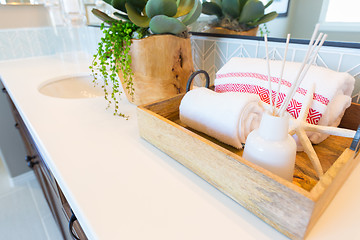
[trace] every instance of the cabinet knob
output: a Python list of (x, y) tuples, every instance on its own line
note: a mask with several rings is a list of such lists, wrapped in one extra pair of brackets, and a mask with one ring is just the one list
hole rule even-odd
[(30, 168), (32, 168), (36, 165), (40, 163), (37, 161), (30, 161), (29, 163), (28, 161), (28, 167)]
[(15, 125), (14, 125), (16, 129), (19, 129), (19, 123), (15, 123)]
[(28, 162), (36, 158), (36, 156), (31, 156), (27, 155), (25, 159), (26, 161), (27, 162)]
[(39, 161), (36, 160), (36, 156), (31, 156), (27, 155), (25, 159), (29, 168), (33, 168), (35, 165), (39, 164)]
[(7, 91), (5, 87), (3, 87), (2, 90), (3, 93), (7, 93)]
[(72, 214), (69, 221), (69, 231), (71, 235), (73, 238), (73, 239), (77, 240), (81, 240), (73, 233), (73, 225), (74, 223), (77, 219), (75, 215), (71, 209), (71, 212)]

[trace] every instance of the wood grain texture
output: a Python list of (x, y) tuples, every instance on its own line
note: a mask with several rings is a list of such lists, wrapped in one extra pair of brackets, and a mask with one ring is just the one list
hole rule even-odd
[(339, 127), (355, 130), (356, 131), (360, 123), (360, 104), (354, 103), (353, 102), (349, 108), (347, 108), (341, 121)]
[(239, 31), (241, 32), (230, 30), (225, 28), (219, 27), (212, 27), (208, 29), (204, 32), (210, 33), (223, 34), (237, 35), (246, 36), (256, 36), (258, 31), (258, 28), (260, 27), (256, 27), (247, 31)]
[(270, 172), (247, 161), (241, 157), (242, 150), (237, 150), (201, 133), (195, 131), (183, 125), (178, 118), (178, 107), (183, 95), (178, 96), (159, 102), (138, 107), (138, 120), (140, 135), (145, 139), (204, 179), (218, 189), (252, 212), (267, 223), (287, 236), (293, 239), (303, 239), (321, 215), (348, 175), (360, 159), (354, 157), (354, 152), (348, 149), (352, 140), (341, 137), (332, 136), (322, 144), (315, 146), (325, 173), (323, 177), (319, 180), (306, 154), (297, 156), (295, 173), (293, 182), (289, 182), (275, 175)]
[(360, 161), (360, 157), (358, 154), (355, 158), (353, 150), (346, 149), (337, 160), (329, 169), (316, 185), (311, 191), (311, 196), (313, 200), (316, 204), (314, 211), (305, 236), (307, 235), (330, 203), (347, 178)]
[[(177, 94), (185, 92), (187, 80), (194, 70), (191, 49), (191, 43), (190, 38), (186, 39), (170, 35), (154, 35), (143, 39), (133, 40), (130, 49), (130, 54), (132, 59), (131, 68), (133, 72), (133, 85), (135, 92), (133, 98), (129, 95), (128, 91), (124, 90), (129, 101), (137, 105), (148, 103), (173, 96)], [(127, 87), (123, 85), (124, 80), (122, 72), (120, 70), (118, 74), (124, 89)]]

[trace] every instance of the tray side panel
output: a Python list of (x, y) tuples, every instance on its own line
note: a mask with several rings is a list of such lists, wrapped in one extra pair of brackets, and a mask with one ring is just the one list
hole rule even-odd
[(138, 107), (141, 109), (146, 109), (152, 112), (152, 113), (161, 114), (164, 118), (171, 119), (178, 119), (179, 117), (179, 108), (181, 101), (185, 94), (179, 94), (174, 97), (168, 98), (161, 101), (157, 101), (153, 103), (140, 106)]
[(226, 152), (222, 151), (222, 148), (165, 118), (156, 114), (144, 108), (138, 108), (138, 119), (140, 134), (142, 137), (198, 175), (218, 189), (252, 212), (273, 227), (289, 237), (293, 239), (303, 239), (313, 211), (314, 202), (305, 196), (281, 184), (277, 181), (242, 163)]
[(312, 218), (309, 225), (306, 235), (307, 235), (320, 217), (335, 196), (338, 191), (346, 180), (350, 174), (360, 161), (360, 153), (354, 159), (355, 153), (351, 149), (346, 149), (343, 153), (331, 167), (324, 175), (311, 191), (311, 194), (315, 202), (316, 202)]
[(342, 119), (339, 125), (339, 127), (344, 128), (351, 129), (356, 131), (359, 125), (360, 121), (360, 104), (354, 103), (352, 103), (350, 107), (346, 109), (346, 110)]

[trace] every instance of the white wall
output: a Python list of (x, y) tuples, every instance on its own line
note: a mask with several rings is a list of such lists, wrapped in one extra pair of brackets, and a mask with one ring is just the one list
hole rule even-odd
[[(277, 37), (286, 38), (287, 33), (291, 33), (291, 38), (304, 39), (310, 39), (315, 26), (319, 21), (323, 0), (290, 0), (289, 12), (287, 17), (279, 17), (268, 23), (267, 24), (268, 28), (270, 31), (269, 37)], [(360, 30), (356, 32), (351, 32), (332, 30), (320, 30), (328, 35), (327, 40), (335, 41), (356, 42), (360, 42)]]
[(0, 5), (0, 29), (24, 28), (29, 28), (50, 26), (52, 25), (48, 10), (44, 5), (24, 5), (26, 4), (18, 5), (13, 5)]

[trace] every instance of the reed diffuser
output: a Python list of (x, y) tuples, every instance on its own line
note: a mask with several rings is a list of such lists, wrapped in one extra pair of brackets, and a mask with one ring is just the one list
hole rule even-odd
[[(266, 54), (268, 77), (268, 88), (270, 100), (270, 108), (263, 115), (259, 128), (251, 132), (248, 136), (245, 145), (243, 156), (245, 159), (254, 163), (289, 181), (292, 181), (294, 171), (296, 155), (296, 143), (289, 133), (289, 117), (285, 112), (290, 100), (292, 99), (310, 67), (313, 63), (319, 50), (323, 44), (327, 36), (321, 33), (318, 36), (315, 41), (319, 26), (317, 24), (310, 41), (306, 55), (286, 97), (277, 109), (279, 95), (283, 73), (285, 67), (287, 51), (290, 39), (290, 33), (287, 37), (285, 49), (280, 76), (277, 86), (274, 98), (271, 83), (270, 63), (269, 56), (267, 35), (264, 36)], [(318, 174), (323, 174), (319, 169)]]

